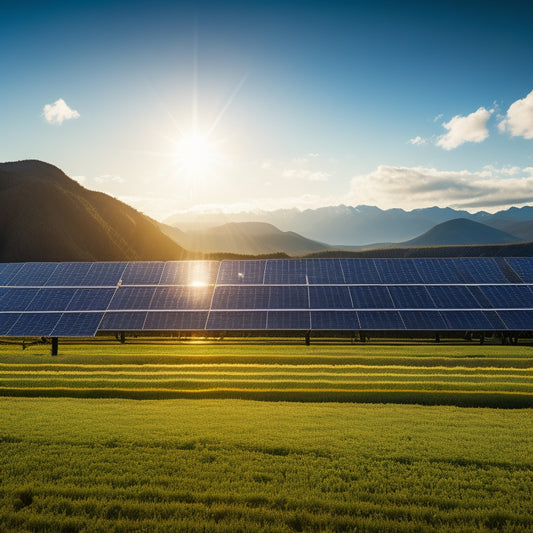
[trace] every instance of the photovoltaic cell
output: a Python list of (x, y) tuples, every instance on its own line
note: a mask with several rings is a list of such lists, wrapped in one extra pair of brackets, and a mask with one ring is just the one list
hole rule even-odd
[(219, 269), (217, 283), (220, 284), (239, 284), (243, 285), (256, 284), (263, 284), (266, 265), (266, 261), (262, 260), (241, 260), (237, 261), (221, 261)]
[(494, 258), (484, 257), (470, 258), (455, 258), (454, 262), (461, 275), (466, 283), (507, 283), (508, 281), (505, 275), (500, 268)]
[(102, 262), (100, 263), (93, 263), (87, 274), (80, 285), (86, 286), (117, 286), (126, 267), (126, 263), (122, 262)]
[(376, 267), (384, 284), (385, 283), (396, 284), (404, 284), (423, 283), (422, 279), (416, 268), (414, 261), (411, 259), (381, 259), (379, 260), (375, 260)]
[(490, 307), (506, 309), (521, 308), (533, 308), (533, 293), (528, 285), (505, 285), (507, 286), (497, 285), (492, 286), (481, 286), (477, 289), (485, 296), (486, 301), (490, 303)]
[(144, 326), (144, 330), (149, 331), (177, 331), (181, 330), (188, 331), (202, 330), (205, 328), (208, 312), (206, 311), (165, 311), (157, 312), (148, 312)]
[(386, 286), (353, 286), (349, 288), (353, 303), (354, 309), (393, 309), (394, 305), (388, 289)]
[(8, 287), (10, 288), (5, 288), (0, 291), (0, 311), (25, 311), (40, 290), (37, 288), (16, 288)]
[(217, 286), (214, 293), (212, 305), (212, 309), (267, 309), (269, 304), (269, 297), (270, 291), (268, 286)]
[(156, 287), (152, 287), (140, 286), (136, 287), (132, 286), (121, 286), (115, 293), (109, 305), (109, 310), (146, 310), (150, 308), (150, 305), (156, 291)]
[[(532, 258), (515, 257), (517, 258), (507, 258), (506, 260), (507, 262), (519, 276), (523, 282), (528, 283), (533, 283), (533, 262)], [(1, 272), (0, 277), (4, 274)]]
[(164, 267), (164, 262), (129, 262), (127, 265), (122, 275), (122, 285), (157, 285), (161, 278)]
[(433, 310), (414, 310), (410, 311), (400, 311), (400, 315), (407, 330), (422, 330), (437, 331), (446, 329), (446, 324), (439, 311)]
[(61, 313), (21, 313), (20, 316), (10, 329), (6, 336), (20, 337), (31, 336), (50, 336), (50, 334), (61, 317)]
[(308, 259), (306, 262), (306, 268), (308, 283), (311, 284), (345, 284), (342, 267), (339, 259)]
[(309, 307), (308, 294), (307, 287), (303, 286), (270, 286), (269, 305), (269, 309), (308, 309)]
[(457, 310), (455, 311), (440, 311), (445, 321), (448, 330), (465, 331), (475, 331), (502, 330), (506, 328), (495, 312), (477, 311), (463, 311)]
[(94, 336), (103, 317), (103, 313), (99, 312), (75, 312), (73, 313), (64, 313), (61, 317), (51, 333), (50, 336), (55, 337), (87, 337)]
[(160, 281), (160, 285), (196, 285), (194, 286), (214, 284), (217, 278), (219, 263), (216, 261), (173, 261), (165, 263)]
[(310, 330), (310, 315), (309, 311), (268, 311), (267, 318), (267, 329), (272, 330)]
[(467, 286), (461, 285), (443, 286), (428, 286), (427, 290), (434, 302), (437, 308), (442, 309), (472, 309), (479, 308), (480, 305)]
[(305, 260), (268, 260), (266, 265), (265, 274), (265, 284), (306, 284), (306, 264)]
[(267, 315), (266, 311), (253, 311), (249, 312), (235, 311), (211, 311), (207, 321), (206, 329), (211, 330), (264, 330), (266, 327), (266, 323)]
[(424, 283), (433, 284), (458, 284), (465, 283), (454, 264), (453, 259), (441, 258), (417, 258), (412, 260)]
[(111, 300), (116, 290), (112, 288), (81, 288), (76, 290), (76, 291), (66, 310), (69, 311), (83, 311), (100, 310), (105, 311), (108, 307)]
[(147, 313), (146, 312), (124, 311), (115, 311), (111, 312), (106, 312), (99, 327), (99, 330), (106, 331), (141, 331), (143, 328)]
[(496, 312), (508, 329), (512, 331), (529, 331), (533, 330), (533, 310), (506, 310)]
[(11, 286), (43, 286), (51, 276), (58, 265), (58, 263), (24, 263), (23, 265), (9, 281), (8, 284)]
[(398, 311), (357, 311), (357, 315), (359, 319), (360, 326), (362, 330), (404, 330), (405, 327)]
[(339, 259), (342, 268), (345, 281), (348, 284), (379, 284), (383, 282), (379, 274), (373, 259)]
[(82, 285), (83, 281), (86, 277), (93, 263), (83, 262), (77, 263), (71, 262), (69, 263), (59, 263), (56, 268), (48, 279), (45, 285), (48, 286), (78, 286)]
[(38, 290), (38, 292), (25, 309), (27, 311), (63, 311), (67, 308), (77, 289), (71, 288), (43, 288)]
[(150, 310), (192, 310), (209, 309), (211, 302), (213, 290), (213, 286), (205, 287), (178, 286), (174, 287), (157, 287), (151, 303)]
[(311, 311), (311, 325), (313, 330), (356, 330), (360, 329), (357, 314), (353, 311)]
[(435, 308), (435, 305), (429, 294), (424, 286), (416, 285), (408, 286), (404, 285), (402, 286), (389, 286), (388, 288), (396, 308), (401, 309), (413, 309), (417, 308), (422, 309), (428, 309)]
[(0, 286), (8, 285), (10, 281), (17, 272), (22, 268), (23, 264), (21, 263), (7, 263), (2, 265), (3, 267), (0, 273)]
[(309, 289), (310, 309), (351, 309), (353, 308), (349, 290), (347, 286), (310, 286)]
[(0, 313), (0, 336), (6, 336), (11, 328), (21, 315), (20, 313)]

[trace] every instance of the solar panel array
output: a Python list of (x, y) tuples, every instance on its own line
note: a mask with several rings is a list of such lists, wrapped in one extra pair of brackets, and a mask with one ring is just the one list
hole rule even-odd
[(421, 258), (417, 259), (318, 259), (211, 261), (63, 263), (16, 263), (0, 264), (0, 336), (86, 337), (101, 332), (133, 331), (276, 330), (323, 330), (528, 331), (533, 331), (533, 258)]

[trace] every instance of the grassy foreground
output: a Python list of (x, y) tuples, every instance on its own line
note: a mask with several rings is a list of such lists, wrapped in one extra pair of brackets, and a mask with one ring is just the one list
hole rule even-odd
[(249, 402), (241, 400), (188, 400), (142, 401), (109, 399), (35, 398), (0, 398), (0, 532), (153, 531), (280, 531), (532, 531), (533, 457), (530, 444), (533, 433), (533, 410), (477, 409), (437, 406)]

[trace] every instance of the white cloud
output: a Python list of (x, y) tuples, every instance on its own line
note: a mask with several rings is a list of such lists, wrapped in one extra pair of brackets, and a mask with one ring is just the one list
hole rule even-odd
[(114, 175), (107, 174), (105, 175), (98, 176), (94, 178), (94, 181), (99, 184), (114, 183), (124, 183), (124, 179), (122, 177)]
[(61, 125), (65, 120), (69, 120), (79, 118), (80, 114), (75, 110), (71, 109), (61, 97), (52, 104), (46, 104), (43, 109), (43, 115), (46, 121), (51, 124), (56, 124)]
[(433, 206), (463, 208), (485, 208), (498, 207), (502, 208), (533, 202), (533, 168), (529, 167), (517, 170), (515, 167), (499, 169), (492, 167), (485, 167), (479, 172), (463, 171), (440, 171), (432, 168), (416, 167), (397, 167), (382, 165), (371, 173), (354, 177), (351, 182), (351, 188), (348, 198), (353, 205), (363, 204), (377, 205), (383, 208), (401, 207), (407, 209)]
[(426, 144), (427, 141), (421, 137), (419, 136), (417, 136), (409, 140), (409, 143), (415, 145), (421, 145)]
[(525, 98), (517, 100), (511, 105), (507, 111), (506, 117), (499, 123), (498, 127), (501, 132), (508, 132), (513, 136), (520, 136), (526, 139), (533, 139), (533, 91), (531, 91)]
[(447, 150), (453, 149), (467, 142), (474, 142), (478, 143), (486, 139), (490, 135), (486, 126), (488, 120), (493, 112), (493, 110), (488, 110), (481, 106), (478, 110), (466, 116), (462, 116), (458, 115), (454, 117), (447, 123), (443, 123), (443, 127), (449, 131), (438, 138), (437, 145)]
[(294, 169), (287, 169), (283, 171), (282, 176), (286, 178), (293, 179), (298, 179), (315, 182), (320, 181), (327, 181), (331, 174), (321, 171), (314, 171), (306, 169), (300, 168), (296, 168)]

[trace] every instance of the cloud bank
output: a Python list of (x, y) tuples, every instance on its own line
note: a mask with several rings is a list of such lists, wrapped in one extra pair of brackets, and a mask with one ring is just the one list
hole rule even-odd
[(498, 127), (501, 132), (508, 132), (513, 136), (519, 136), (528, 139), (533, 139), (533, 91), (531, 91), (525, 98), (517, 100), (510, 106), (504, 119), (499, 123)]
[(493, 112), (493, 110), (488, 110), (481, 106), (478, 110), (466, 116), (455, 115), (448, 123), (443, 123), (443, 127), (449, 132), (439, 137), (436, 144), (446, 150), (451, 150), (467, 142), (471, 142), (480, 143), (490, 135), (486, 126), (488, 120)]
[(66, 120), (76, 119), (80, 117), (79, 112), (70, 108), (61, 97), (52, 104), (46, 104), (43, 109), (43, 116), (49, 124), (55, 124), (60, 125)]

